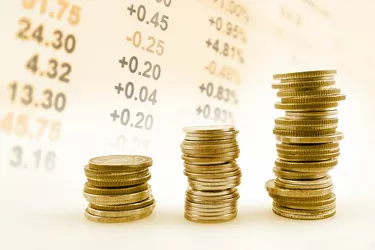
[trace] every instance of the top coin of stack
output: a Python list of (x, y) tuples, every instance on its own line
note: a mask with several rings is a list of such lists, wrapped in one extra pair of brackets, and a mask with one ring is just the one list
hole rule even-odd
[(111, 156), (104, 156), (91, 159), (85, 169), (85, 173), (88, 181), (84, 187), (84, 196), (90, 204), (86, 210), (86, 218), (94, 222), (114, 223), (125, 222), (138, 220), (149, 216), (152, 212), (155, 206), (155, 202), (151, 192), (151, 188), (147, 183), (151, 177), (149, 170), (152, 164), (152, 159), (144, 156), (120, 155), (115, 155)]
[(210, 126), (206, 127), (193, 127), (185, 128), (186, 135), (181, 147), (183, 153), (182, 158), (185, 162), (185, 168), (184, 173), (188, 178), (189, 187), (186, 192), (185, 212), (185, 216), (189, 221), (204, 223), (215, 223), (228, 221), (234, 219), (237, 215), (237, 202), (239, 198), (239, 194), (236, 188), (240, 183), (241, 179), (241, 171), (235, 160), (239, 155), (239, 147), (236, 138), (238, 131), (232, 126)]
[(337, 109), (339, 101), (346, 100), (340, 89), (334, 87), (336, 70), (313, 71), (279, 74), (274, 75), (274, 79), (279, 81), (271, 86), (279, 90), (277, 96), (281, 98), (281, 102), (275, 104), (275, 107), (286, 111), (286, 116), (275, 119), (274, 133), (278, 141), (277, 148), (278, 158), (275, 162), (274, 172), (278, 179), (266, 182), (266, 188), (270, 196), (274, 199), (273, 208), (274, 213), (288, 218), (299, 219), (321, 219), (333, 216), (336, 212), (335, 197), (333, 190), (332, 178), (326, 173), (338, 164), (337, 158), (340, 153), (338, 141), (343, 140), (343, 133), (335, 131), (338, 126)]

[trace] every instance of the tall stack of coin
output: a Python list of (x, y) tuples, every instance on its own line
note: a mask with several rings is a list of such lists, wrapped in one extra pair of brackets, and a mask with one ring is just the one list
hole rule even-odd
[(106, 223), (116, 223), (133, 221), (148, 217), (152, 212), (155, 207), (155, 202), (151, 192), (151, 188), (147, 183), (151, 177), (149, 169), (152, 165), (152, 159), (144, 156), (120, 155), (113, 155), (94, 158), (89, 160), (89, 164), (85, 167), (85, 173), (88, 180), (84, 187), (84, 196), (89, 203), (85, 213), (86, 218), (91, 221)]
[(334, 88), (336, 70), (321, 70), (314, 71), (279, 74), (274, 75), (274, 80), (279, 81), (271, 86), (278, 91), (277, 96), (281, 98), (281, 102), (275, 104), (276, 109), (286, 110), (286, 116), (277, 118), (275, 122), (274, 134), (279, 142), (276, 146), (279, 158), (275, 162), (274, 172), (277, 178), (266, 183), (266, 189), (273, 200), (273, 213), (287, 218), (308, 220), (329, 218), (336, 213), (336, 199), (333, 189), (332, 177), (327, 174), (338, 162), (337, 158), (340, 153), (338, 142), (343, 139), (343, 133), (335, 131), (338, 126), (337, 109), (339, 101), (346, 99), (339, 88)]
[(186, 135), (181, 147), (183, 153), (182, 158), (184, 161), (184, 173), (188, 178), (189, 187), (186, 192), (185, 211), (185, 218), (193, 222), (208, 223), (215, 223), (228, 221), (237, 217), (237, 203), (239, 198), (239, 194), (236, 188), (240, 183), (241, 179), (241, 170), (235, 161), (239, 155), (239, 146), (236, 138), (238, 131), (232, 126), (209, 126), (207, 127), (189, 127), (184, 129)]

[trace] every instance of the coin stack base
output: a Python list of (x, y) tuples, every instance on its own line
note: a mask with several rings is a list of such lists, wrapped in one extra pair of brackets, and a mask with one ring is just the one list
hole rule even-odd
[(188, 178), (189, 187), (186, 192), (185, 211), (185, 218), (190, 221), (201, 223), (216, 223), (227, 222), (237, 217), (237, 203), (239, 198), (239, 194), (236, 188), (240, 183), (241, 179), (241, 170), (237, 164), (236, 159), (239, 155), (239, 147), (236, 138), (238, 131), (232, 126), (210, 126), (208, 127), (193, 127), (185, 128), (186, 135), (181, 147), (183, 153), (182, 158), (185, 161), (184, 166), (185, 168), (184, 173)]
[(273, 200), (273, 212), (280, 216), (293, 219), (308, 220), (316, 220), (332, 217), (336, 212), (336, 197), (333, 191), (333, 182), (328, 172), (336, 166), (338, 162), (337, 158), (340, 154), (339, 141), (344, 138), (342, 133), (336, 131), (338, 124), (337, 112), (338, 102), (344, 100), (345, 96), (340, 89), (334, 87), (336, 70), (312, 71), (281, 74), (274, 75), (274, 79), (280, 81), (273, 84), (273, 88), (278, 89), (277, 96), (281, 98), (281, 102), (275, 104), (276, 109), (286, 110), (286, 116), (277, 118), (275, 122), (274, 134), (279, 142), (276, 146), (278, 157), (273, 170), (277, 178), (266, 183), (266, 189)]
[(104, 223), (116, 223), (136, 221), (147, 217), (152, 214), (155, 207), (155, 201), (151, 193), (151, 188), (147, 183), (151, 177), (149, 170), (152, 164), (152, 159), (148, 157), (127, 155), (116, 155), (112, 156), (104, 156), (91, 159), (85, 169), (85, 173), (88, 181), (84, 187), (84, 196), (89, 203), (84, 215), (89, 221)]

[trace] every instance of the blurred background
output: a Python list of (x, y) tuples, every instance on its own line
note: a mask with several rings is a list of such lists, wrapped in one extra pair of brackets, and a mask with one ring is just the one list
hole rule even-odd
[[(227, 247), (267, 249), (272, 247), (314, 249), (318, 246), (345, 249), (374, 249), (373, 211), (375, 207), (374, 156), (374, 95), (375, 38), (373, 31), (375, 2), (368, 0), (350, 1), (296, 0), (193, 0), (189, 1), (177, 0), (3, 0), (0, 4), (0, 191), (1, 198), (0, 215), (1, 247), (9, 249), (98, 249), (104, 247), (171, 248), (222, 248)], [(276, 158), (275, 141), (272, 131), (274, 119), (283, 114), (274, 109), (276, 91), (271, 88), (272, 74), (316, 69), (338, 69), (337, 84), (348, 97), (339, 107), (339, 129), (347, 137), (342, 141), (339, 164), (332, 173), (338, 200), (337, 216), (329, 220), (317, 222), (298, 222), (282, 219), (272, 214), (271, 201), (264, 189), (264, 183), (273, 177), (273, 162)], [(179, 146), (183, 139), (183, 126), (234, 123), (240, 131), (239, 140), (241, 151), (239, 162), (243, 172), (239, 218), (231, 223), (213, 226), (197, 225), (186, 222), (183, 217), (184, 192), (187, 186)], [(83, 215), (86, 204), (81, 192), (85, 181), (83, 168), (90, 158), (109, 154), (141, 154), (153, 157), (151, 186), (157, 201), (157, 208), (152, 217), (141, 222), (121, 225), (97, 225), (86, 221)]]

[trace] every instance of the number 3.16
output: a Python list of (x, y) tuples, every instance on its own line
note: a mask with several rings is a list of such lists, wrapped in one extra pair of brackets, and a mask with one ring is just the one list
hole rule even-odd
[[(68, 8), (70, 7), (68, 22), (73, 26), (75, 26), (79, 24), (81, 17), (80, 19), (81, 13), (81, 7), (75, 4), (71, 5), (67, 0), (55, 0), (57, 3), (59, 7), (58, 11), (56, 15), (53, 11), (49, 12), (50, 17), (57, 17), (55, 18), (60, 21), (63, 17)], [(48, 2), (52, 2), (52, 0), (22, 0), (22, 6), (26, 9), (34, 9), (38, 1), (39, 3), (40, 1), (40, 13), (41, 15), (46, 14), (48, 5)]]

